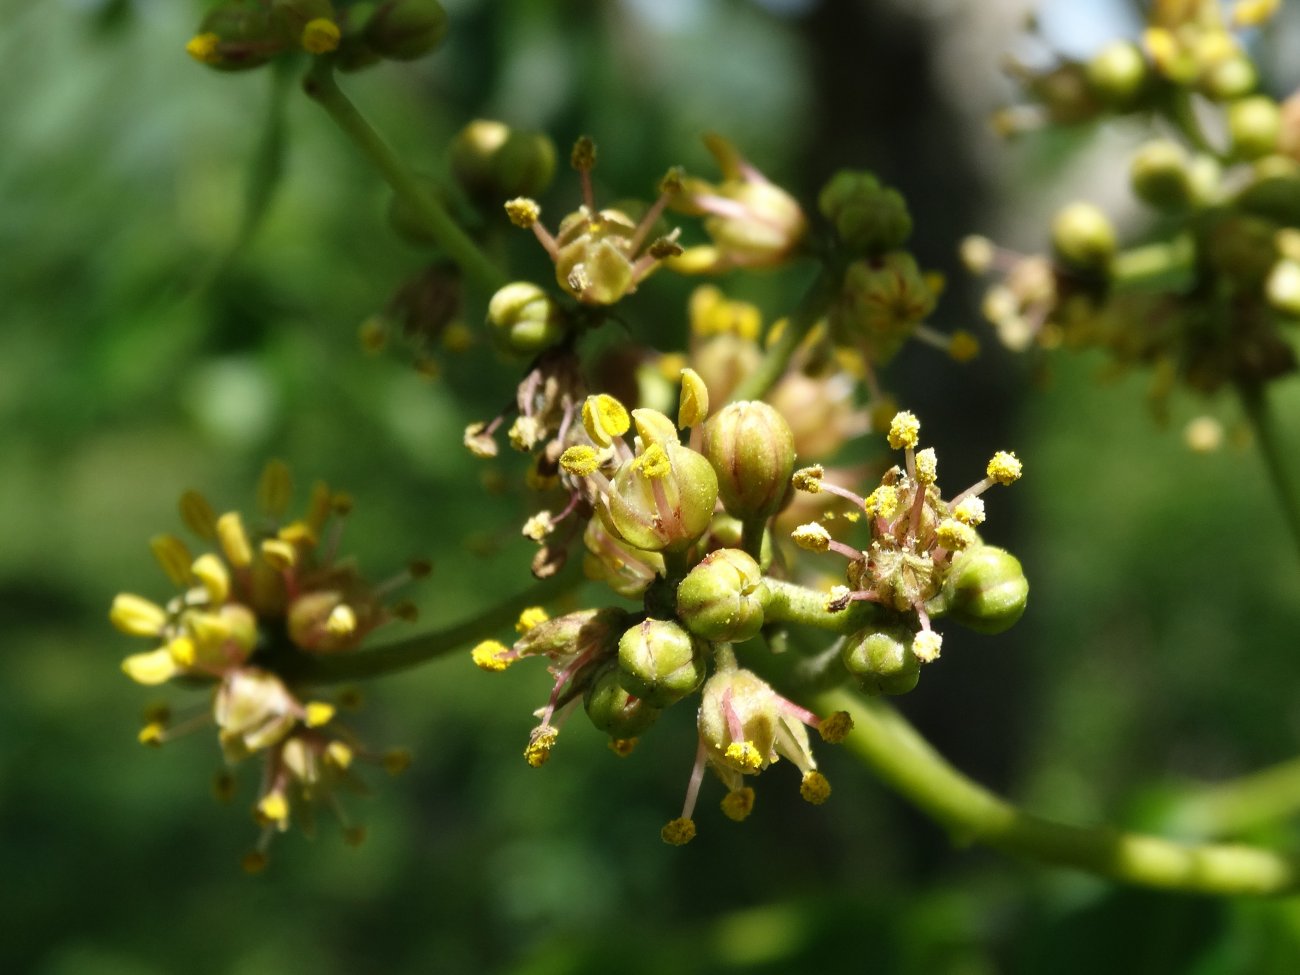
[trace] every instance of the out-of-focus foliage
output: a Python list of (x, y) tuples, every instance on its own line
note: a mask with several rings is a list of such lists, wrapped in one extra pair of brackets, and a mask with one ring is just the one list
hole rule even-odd
[[(275, 455), (356, 495), (348, 542), (373, 573), (415, 554), (435, 560), (418, 596), (426, 624), (462, 619), (488, 592), (524, 589), (531, 548), (519, 537), (514, 458), (487, 469), (460, 449), (460, 431), (511, 395), (511, 369), (482, 341), (427, 382), (395, 356), (364, 356), (356, 329), (423, 260), (386, 227), (386, 192), (314, 105), (290, 93), (282, 183), (250, 246), (216, 266), (238, 231), (246, 176), (272, 93), (270, 73), (225, 77), (199, 68), (181, 50), (202, 5), (165, 0), (5, 3), (0, 58), (0, 488), (0, 970), (48, 975), (426, 972), (791, 972), (838, 967), (912, 973), (1292, 971), (1300, 962), (1300, 915), (1294, 902), (1214, 902), (1137, 892), (952, 847), (841, 754), (824, 757), (835, 798), (817, 810), (773, 786), (744, 825), (715, 821), (684, 851), (660, 843), (659, 825), (676, 810), (694, 749), (693, 728), (667, 722), (624, 762), (593, 732), (575, 728), (540, 772), (519, 756), (544, 679), (491, 680), (458, 656), (372, 685), (358, 724), (375, 744), (409, 743), (417, 761), (405, 778), (349, 805), (371, 836), (354, 851), (324, 827), (315, 842), (286, 836), (268, 873), (249, 879), (236, 866), (256, 830), (204, 793), (221, 756), (204, 736), (147, 752), (133, 739), (143, 696), (116, 669), (127, 647), (103, 619), (115, 591), (166, 592), (144, 540), (176, 527), (175, 496), (193, 485), (228, 507), (246, 503), (262, 461)], [(900, 354), (894, 384), (926, 418), (950, 466), (975, 471), (993, 430), (1030, 464), (1016, 539), (1034, 587), (1030, 611), (1015, 635), (949, 641), (944, 662), (905, 709), (958, 766), (1050, 815), (1164, 828), (1162, 786), (1241, 773), (1294, 753), (1300, 726), (1294, 694), (1297, 572), (1250, 450), (1195, 456), (1145, 417), (1136, 385), (1093, 383), (1096, 362), (1063, 359), (1044, 389), (995, 351), (962, 368), (915, 349)], [(720, 128), (768, 173), (807, 200), (839, 165), (872, 166), (913, 201), (918, 254), (955, 273), (954, 241), (1018, 204), (1015, 151), (981, 169), (982, 121), (937, 66), (945, 37), (966, 28), (956, 5), (593, 2), (459, 2), (446, 49), (427, 63), (383, 67), (343, 83), (416, 165), (437, 172), (448, 137), (467, 119), (488, 114), (550, 132), (561, 146), (583, 131), (599, 138), (604, 192), (644, 194), (669, 163), (708, 168), (699, 134)], [(686, 283), (657, 275), (629, 307), (629, 329), (667, 341), (684, 333)], [(748, 284), (772, 315), (786, 310), (800, 282), (776, 275)], [(940, 306), (944, 323), (970, 328), (974, 308), (955, 287)], [(555, 207), (576, 202), (577, 184), (563, 173), (550, 193)], [(963, 66), (987, 92), (996, 55)], [(1296, 829), (1279, 825), (1261, 839), (1295, 845)], [(1300, 397), (1287, 390), (1282, 416), (1297, 416)], [(521, 239), (517, 267), (541, 258)]]

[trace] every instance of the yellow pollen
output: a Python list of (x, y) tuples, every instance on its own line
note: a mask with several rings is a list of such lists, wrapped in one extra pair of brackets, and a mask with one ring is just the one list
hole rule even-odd
[(636, 747), (637, 741), (636, 737), (626, 739), (612, 739), (607, 743), (610, 750), (620, 757), (628, 757)]
[(549, 620), (549, 614), (540, 606), (527, 607), (522, 611), (515, 625), (516, 632), (520, 634), (526, 633), (538, 625)]
[(987, 476), (1000, 485), (1009, 485), (1019, 479), (1022, 475), (1022, 464), (1013, 452), (999, 451), (990, 460), (986, 470)]
[(526, 229), (532, 227), (540, 217), (540, 207), (534, 200), (524, 197), (520, 197), (507, 201), (504, 205), (508, 217), (515, 226)]
[(358, 627), (358, 622), (356, 614), (352, 607), (342, 602), (333, 608), (326, 619), (325, 625), (327, 632), (336, 637), (346, 637), (355, 633)]
[(733, 821), (740, 822), (747, 818), (752, 811), (755, 800), (755, 794), (753, 789), (749, 787), (744, 787), (731, 791), (721, 802), (721, 808), (724, 814)]
[(864, 502), (863, 508), (866, 514), (873, 517), (890, 518), (898, 511), (900, 501), (897, 489), (889, 485), (881, 485), (872, 492)]
[(301, 38), (301, 46), (309, 53), (317, 55), (327, 53), (336, 49), (339, 45), (341, 34), (339, 27), (331, 20), (327, 18), (316, 18), (309, 21), (304, 27)]
[(164, 609), (151, 601), (133, 594), (122, 593), (115, 596), (109, 615), (110, 621), (119, 631), (132, 636), (155, 637), (160, 635), (167, 622), (167, 614)]
[(260, 553), (268, 565), (277, 572), (284, 572), (293, 568), (297, 560), (297, 548), (293, 543), (283, 538), (264, 539), (260, 546)]
[(273, 791), (264, 796), (257, 805), (257, 812), (263, 821), (276, 824), (282, 828), (287, 824), (289, 809), (287, 799), (281, 791)]
[(964, 363), (970, 361), (978, 356), (980, 349), (978, 340), (969, 332), (959, 329), (952, 334), (948, 350), (949, 355), (955, 362)]
[(937, 479), (937, 456), (934, 448), (927, 448), (916, 453), (915, 460), (916, 479), (923, 485), (933, 484)]
[(810, 770), (804, 774), (801, 782), (800, 791), (801, 797), (811, 804), (819, 805), (825, 802), (831, 794), (831, 786), (823, 774), (816, 770)]
[(497, 640), (487, 640), (481, 642), (473, 648), (471, 655), (475, 665), (484, 670), (492, 672), (504, 671), (511, 663), (511, 659), (498, 656), (508, 653), (508, 648)]
[(268, 861), (266, 854), (260, 851), (251, 851), (242, 858), (241, 863), (241, 867), (248, 875), (255, 875), (260, 873), (266, 868)]
[(382, 759), (382, 765), (389, 775), (395, 776), (400, 774), (408, 769), (412, 761), (412, 755), (406, 748), (392, 749), (385, 753)]
[(575, 445), (566, 449), (561, 456), (559, 462), (561, 468), (573, 476), (586, 477), (593, 473), (599, 465), (599, 458), (594, 448), (584, 445)]
[(192, 667), (197, 660), (197, 652), (193, 640), (185, 636), (179, 636), (169, 642), (166, 648), (172, 660), (177, 667), (182, 669)]
[(791, 532), (791, 537), (798, 546), (809, 551), (820, 552), (827, 551), (832, 537), (827, 529), (819, 523), (809, 523), (798, 527)]
[(818, 726), (818, 730), (822, 739), (828, 743), (835, 744), (842, 742), (853, 729), (853, 720), (847, 711), (837, 711), (821, 721)]
[(914, 637), (912, 648), (914, 655), (923, 663), (930, 663), (939, 658), (942, 644), (942, 635), (932, 630), (923, 630)]
[(195, 535), (205, 539), (213, 539), (216, 534), (216, 514), (211, 505), (203, 495), (194, 490), (187, 490), (180, 498), (179, 509), (182, 520)]
[(614, 437), (620, 437), (630, 429), (631, 420), (628, 412), (621, 402), (614, 397), (607, 394), (587, 396), (582, 408), (582, 420), (584, 428), (593, 442), (602, 447), (611, 446)]
[(539, 768), (547, 762), (551, 751), (558, 737), (557, 729), (547, 726), (543, 726), (534, 730), (530, 737), (530, 741), (524, 751), (524, 757), (530, 767)]
[(696, 836), (696, 828), (694, 823), (691, 819), (683, 817), (672, 820), (661, 829), (661, 839), (669, 845), (680, 846), (690, 842)]
[(326, 725), (334, 716), (337, 710), (331, 703), (320, 701), (311, 701), (306, 704), (304, 710), (304, 722), (308, 727), (314, 728)]
[(945, 519), (936, 527), (935, 536), (941, 546), (947, 549), (955, 551), (965, 549), (974, 543), (976, 539), (976, 533), (970, 526), (956, 519)]
[(190, 584), (192, 578), (190, 568), (193, 558), (182, 540), (172, 534), (164, 534), (153, 537), (150, 542), (151, 551), (171, 582), (177, 586), (185, 586)]
[(971, 496), (962, 500), (953, 510), (953, 516), (959, 521), (972, 527), (982, 524), (985, 519), (985, 506), (982, 498)]
[(220, 606), (226, 602), (230, 591), (230, 574), (224, 562), (213, 553), (205, 553), (194, 560), (190, 568), (194, 576), (198, 578), (206, 591), (211, 605)]
[(733, 742), (726, 747), (725, 754), (726, 758), (743, 769), (750, 771), (758, 771), (763, 766), (763, 758), (757, 746), (751, 741)]
[(821, 482), (824, 477), (824, 468), (820, 465), (814, 465), (795, 471), (792, 477), (792, 484), (796, 490), (814, 494), (821, 491)]
[(654, 443), (638, 459), (640, 472), (647, 478), (661, 478), (667, 476), (671, 471), (672, 467), (666, 450), (660, 443)]
[(190, 39), (185, 46), (186, 52), (193, 58), (201, 63), (215, 65), (221, 62), (219, 47), (221, 40), (220, 36), (211, 32), (206, 32), (197, 35)]
[(245, 568), (252, 563), (252, 549), (239, 512), (229, 512), (220, 516), (216, 521), (216, 531), (219, 543), (230, 564), (237, 568)]
[(165, 730), (165, 726), (162, 722), (154, 721), (146, 724), (140, 731), (137, 736), (139, 743), (156, 747), (162, 744)]
[(351, 765), (354, 755), (353, 750), (342, 741), (335, 740), (329, 742), (325, 749), (326, 760), (339, 769), (346, 769)]
[(894, 449), (915, 448), (919, 440), (920, 423), (913, 413), (907, 411), (903, 411), (896, 414), (891, 420), (887, 438), (890, 447)]

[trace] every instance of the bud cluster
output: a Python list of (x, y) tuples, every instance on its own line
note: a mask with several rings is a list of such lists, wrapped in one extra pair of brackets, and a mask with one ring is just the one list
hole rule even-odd
[[(274, 460), (266, 467), (258, 489), (262, 519), (251, 527), (237, 510), (218, 515), (204, 497), (193, 490), (182, 496), (180, 507), (183, 522), (208, 548), (196, 556), (176, 535), (158, 535), (150, 544), (156, 558), (180, 593), (162, 605), (133, 594), (118, 594), (110, 611), (110, 621), (123, 633), (156, 641), (157, 647), (125, 658), (124, 672), (139, 684), (209, 684), (212, 688), (212, 705), (175, 724), (166, 710), (152, 712), (138, 739), (152, 746), (213, 723), (228, 765), (259, 755), (266, 765), (254, 814), (263, 828), (261, 844), (245, 863), (254, 870), (263, 864), (270, 836), (288, 828), (294, 809), (324, 802), (343, 817), (335, 791), (358, 786), (353, 759), (371, 758), (335, 719), (337, 704), (308, 696), (295, 679), (296, 665), (309, 657), (353, 652), (370, 632), (394, 619), (414, 619), (411, 604), (386, 605), (384, 598), (393, 587), (429, 571), (426, 563), (413, 563), (405, 573), (378, 587), (367, 582), (349, 562), (336, 558), (343, 518), (351, 510), (351, 498), (317, 483), (301, 519), (282, 520), (293, 490), (287, 466)], [(382, 760), (394, 770), (405, 762), (395, 753)], [(363, 833), (344, 822), (350, 840), (359, 840)]]

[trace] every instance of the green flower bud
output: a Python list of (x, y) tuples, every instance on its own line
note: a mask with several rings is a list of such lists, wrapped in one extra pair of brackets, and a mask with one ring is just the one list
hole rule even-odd
[(617, 606), (579, 611), (544, 621), (526, 631), (512, 647), (519, 656), (544, 656), (554, 659), (577, 656), (604, 648), (612, 655), (616, 642), (627, 625), (629, 614)]
[(1019, 620), (1027, 605), (1028, 583), (1019, 561), (1008, 552), (995, 546), (981, 545), (964, 550), (955, 557), (945, 577), (941, 598), (949, 617), (977, 632), (995, 634), (1007, 629)]
[(1130, 108), (1139, 100), (1148, 79), (1148, 70), (1145, 56), (1135, 43), (1124, 40), (1117, 40), (1108, 44), (1087, 64), (1086, 71), (1089, 87), (1094, 96), (1105, 105), (1120, 109)]
[(1253, 216), (1228, 213), (1219, 218), (1201, 226), (1198, 240), (1208, 264), (1231, 281), (1238, 291), (1257, 292), (1271, 271), (1276, 260), (1275, 227), (1272, 221)]
[(1227, 108), (1227, 120), (1232, 154), (1238, 158), (1248, 160), (1256, 159), (1277, 152), (1282, 125), (1281, 111), (1277, 103), (1267, 96), (1254, 96), (1235, 101)]
[(363, 40), (371, 50), (385, 58), (402, 61), (415, 60), (431, 52), (440, 45), (448, 30), (447, 16), (441, 4), (434, 0), (389, 0), (380, 5), (366, 23)]
[(628, 739), (637, 737), (655, 723), (661, 711), (650, 705), (643, 699), (632, 696), (622, 687), (618, 663), (611, 660), (595, 673), (584, 694), (584, 707), (589, 718), (598, 729), (616, 739)]
[(789, 488), (795, 457), (793, 434), (784, 418), (770, 405), (756, 400), (730, 403), (705, 423), (701, 449), (717, 476), (719, 494), (728, 513), (744, 521), (769, 518), (780, 508)]
[(677, 616), (694, 635), (715, 642), (742, 642), (757, 635), (764, 622), (764, 592), (762, 571), (753, 558), (739, 549), (729, 548), (712, 552), (690, 570), (677, 588)]
[(497, 291), (488, 304), (487, 321), (492, 327), (494, 339), (503, 350), (526, 356), (533, 355), (561, 340), (567, 331), (563, 311), (553, 298), (539, 287), (529, 282), (519, 281), (510, 283)]
[[(742, 545), (743, 525), (740, 520), (730, 515), (720, 512), (715, 515), (710, 525), (709, 533), (706, 540), (708, 549), (731, 548), (738, 548)], [(770, 568), (773, 559), (772, 534), (770, 530), (765, 530), (762, 539), (759, 563), (764, 573)]]
[(708, 460), (703, 456), (677, 443), (653, 444), (639, 456), (624, 462), (611, 481), (612, 493), (603, 497), (599, 512), (610, 531), (634, 547), (652, 552), (685, 550), (707, 530), (711, 521), (718, 494), (718, 480)]
[(877, 630), (865, 629), (848, 636), (840, 654), (847, 670), (857, 678), (863, 690), (870, 695), (886, 694), (890, 695), (906, 693), (914, 688), (919, 680), (920, 663), (912, 648), (914, 634), (903, 626)]
[(556, 160), (554, 144), (544, 134), (514, 131), (500, 121), (478, 119), (467, 124), (453, 139), (450, 146), (450, 164), (453, 175), (470, 196), (480, 200), (496, 203), (509, 198), (536, 196), (546, 189), (554, 175)]
[(1275, 263), (1265, 283), (1265, 295), (1271, 307), (1288, 318), (1300, 319), (1300, 262), (1289, 258), (1282, 258)]
[(621, 684), (627, 692), (643, 700), (652, 707), (665, 708), (692, 693), (703, 683), (706, 673), (706, 644), (688, 632), (675, 621), (648, 619), (624, 631), (618, 645), (618, 662)]
[(864, 339), (871, 350), (873, 362), (883, 364), (891, 358), (935, 306), (936, 296), (924, 279), (911, 253), (893, 250), (878, 261), (855, 261), (847, 268), (840, 297), (830, 314), (831, 327), (850, 344), (860, 344)]
[(1197, 86), (1204, 95), (1214, 101), (1223, 102), (1241, 98), (1255, 89), (1258, 83), (1258, 74), (1251, 60), (1242, 53), (1221, 60), (1208, 67), (1198, 79)]
[(198, 61), (223, 71), (239, 71), (259, 67), (290, 46), (283, 30), (273, 17), (270, 8), (250, 0), (226, 0), (207, 14), (201, 22), (198, 33), (186, 45), (187, 52)]
[(819, 210), (834, 223), (838, 237), (853, 252), (877, 256), (901, 246), (911, 234), (912, 222), (904, 197), (894, 189), (881, 186), (872, 173), (843, 170), (836, 173), (819, 194)]
[(302, 46), (304, 42), (304, 30), (310, 22), (318, 20), (334, 22), (335, 13), (332, 3), (328, 0), (272, 0), (271, 7), (273, 19), (291, 46)]
[(1088, 203), (1076, 202), (1061, 209), (1054, 218), (1052, 225), (1052, 240), (1057, 257), (1066, 264), (1082, 270), (1104, 270), (1109, 264), (1117, 248), (1115, 233), (1108, 217), (1097, 207)]
[(1280, 156), (1268, 156), (1254, 163), (1251, 181), (1241, 189), (1234, 201), (1239, 209), (1286, 226), (1300, 226), (1300, 169), (1295, 160)]
[(1131, 186), (1136, 196), (1156, 208), (1169, 209), (1187, 206), (1192, 200), (1193, 192), (1188, 153), (1179, 143), (1166, 139), (1158, 139), (1145, 143), (1133, 157), (1130, 167)]

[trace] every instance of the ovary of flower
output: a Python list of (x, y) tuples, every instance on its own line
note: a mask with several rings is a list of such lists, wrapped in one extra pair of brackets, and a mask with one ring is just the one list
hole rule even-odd
[(609, 447), (615, 438), (620, 437), (630, 429), (631, 419), (625, 407), (614, 397), (607, 394), (595, 394), (587, 397), (582, 406), (582, 421), (585, 430), (594, 443), (601, 447)]
[(898, 413), (892, 418), (887, 436), (890, 447), (894, 449), (915, 448), (919, 440), (920, 423), (915, 415), (907, 411), (903, 411)]
[(791, 538), (801, 548), (816, 552), (823, 552), (828, 551), (832, 537), (829, 532), (823, 525), (814, 522), (799, 526), (791, 532)]
[(481, 669), (491, 672), (497, 672), (504, 671), (510, 664), (514, 658), (508, 656), (509, 650), (505, 645), (495, 640), (487, 640), (481, 642), (474, 647), (471, 653), (473, 663)]
[(1013, 452), (999, 451), (989, 461), (986, 471), (988, 477), (993, 481), (1004, 486), (1012, 484), (1022, 476), (1022, 464)]
[(924, 663), (930, 663), (939, 658), (942, 644), (942, 635), (932, 630), (923, 630), (914, 637), (912, 648), (917, 659)]
[(150, 637), (159, 636), (166, 625), (168, 617), (166, 611), (160, 606), (140, 596), (122, 592), (115, 597), (109, 614), (110, 622), (120, 631), (128, 635)]
[(985, 506), (982, 498), (971, 496), (963, 499), (953, 507), (953, 516), (959, 521), (972, 527), (976, 527), (985, 521)]

